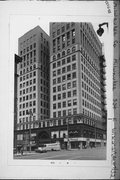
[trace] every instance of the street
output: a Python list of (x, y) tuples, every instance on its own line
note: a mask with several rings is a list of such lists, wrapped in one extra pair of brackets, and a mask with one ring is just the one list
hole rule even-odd
[(38, 153), (34, 152), (28, 153), (24, 152), (23, 155), (14, 155), (14, 159), (35, 159), (48, 160), (52, 160), (50, 159), (55, 160), (105, 160), (106, 158), (106, 148), (104, 147), (96, 147), (98, 148), (81, 149), (67, 150), (55, 151), (51, 151), (44, 153)]

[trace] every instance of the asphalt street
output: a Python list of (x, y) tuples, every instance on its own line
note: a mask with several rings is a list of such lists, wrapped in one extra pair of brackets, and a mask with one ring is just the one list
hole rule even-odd
[(67, 150), (55, 151), (51, 151), (44, 153), (37, 153), (35, 152), (27, 153), (25, 151), (23, 155), (18, 154), (20, 155), (14, 155), (14, 159), (35, 159), (48, 160), (52, 160), (50, 159), (55, 160), (105, 160), (106, 158), (106, 148), (104, 147), (101, 147), (97, 148), (93, 148), (85, 149), (79, 150), (81, 149)]

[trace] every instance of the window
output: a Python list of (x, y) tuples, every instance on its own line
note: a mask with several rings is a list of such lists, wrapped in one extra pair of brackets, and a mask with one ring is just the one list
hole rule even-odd
[(67, 23), (66, 26), (67, 31), (70, 27), (70, 23)]
[(56, 63), (53, 63), (53, 68), (56, 68)]
[(77, 108), (73, 108), (73, 114), (77, 114)]
[(68, 109), (68, 115), (71, 115), (71, 109)]
[(71, 106), (71, 100), (68, 100), (68, 107)]
[(65, 27), (63, 25), (62, 30), (63, 33), (65, 31)]
[(56, 56), (54, 54), (53, 59), (54, 60), (56, 60)]
[(36, 101), (33, 101), (33, 106), (37, 105), (36, 104)]
[(66, 84), (63, 84), (62, 86), (62, 90), (66, 90)]
[(75, 70), (76, 68), (76, 63), (72, 64), (72, 70)]
[(34, 70), (33, 75), (34, 76), (36, 76), (36, 72)]
[(67, 71), (68, 73), (71, 69), (71, 66), (69, 66), (71, 65), (67, 66)]
[(53, 87), (53, 92), (56, 92), (56, 87)]
[(57, 44), (60, 44), (60, 37), (58, 37), (57, 40)]
[(63, 116), (66, 116), (66, 110), (63, 110)]
[(67, 32), (67, 39), (70, 39), (70, 32)]
[(66, 68), (64, 66), (62, 69), (62, 73), (65, 73), (66, 72)]
[(53, 71), (53, 77), (56, 76), (56, 71)]
[(65, 51), (63, 51), (62, 54), (62, 56), (65, 56)]
[(72, 52), (75, 52), (76, 48), (75, 45), (72, 49)]
[(63, 101), (63, 108), (66, 107), (66, 101)]
[(75, 29), (73, 29), (72, 32), (72, 37), (75, 37)]
[(53, 79), (53, 85), (56, 84), (56, 79)]
[(75, 61), (76, 59), (76, 55), (72, 55), (72, 61)]
[(68, 49), (67, 52), (67, 54), (70, 54), (70, 49)]
[(73, 72), (72, 74), (72, 78), (76, 78), (76, 72)]
[(65, 63), (65, 59), (62, 59), (62, 65), (66, 64)]
[(77, 90), (73, 90), (73, 96), (77, 96)]
[(61, 91), (61, 86), (58, 86), (58, 91)]
[(70, 57), (67, 58), (67, 63), (70, 63), (71, 61)]
[(65, 42), (65, 35), (62, 35), (62, 42)]
[(61, 103), (58, 103), (58, 108), (61, 108)]
[(58, 60), (60, 57), (60, 53), (58, 53), (57, 56)]
[(33, 91), (37, 90), (36, 89), (36, 86), (33, 86)]
[(61, 94), (58, 94), (58, 100), (62, 99), (61, 98)]
[(61, 63), (59, 60), (57, 63), (57, 67), (58, 67), (62, 64)]
[(73, 105), (77, 105), (77, 99), (73, 99)]
[(61, 77), (60, 77), (58, 78), (57, 79), (57, 83), (61, 83)]
[(36, 98), (36, 93), (34, 93), (33, 96), (33, 98)]
[(53, 96), (53, 101), (56, 101), (56, 95)]
[(57, 71), (57, 75), (60, 75), (61, 73), (61, 69), (58, 69)]
[(32, 80), (30, 80), (30, 85), (32, 85)]
[(56, 104), (53, 104), (53, 109), (56, 109)]
[(33, 83), (36, 83), (36, 79), (33, 79)]
[(57, 30), (57, 35), (61, 34), (60, 33), (60, 29)]
[(65, 97), (66, 99), (66, 93), (64, 93), (62, 95), (64, 100)]
[(55, 36), (55, 32), (54, 31), (52, 35), (54, 39)]
[(71, 80), (71, 74), (67, 74), (67, 80)]
[(67, 83), (67, 89), (70, 89), (71, 87), (71, 83)]
[(71, 91), (68, 92), (68, 97), (71, 97)]
[(53, 42), (53, 46), (57, 45), (56, 44), (54, 39)]
[(66, 80), (66, 76), (64, 76), (66, 75), (62, 76), (62, 81), (64, 82)]
[(56, 116), (56, 112), (53, 112), (53, 116), (55, 119)]
[(58, 111), (58, 117), (62, 116), (61, 115), (61, 111)]

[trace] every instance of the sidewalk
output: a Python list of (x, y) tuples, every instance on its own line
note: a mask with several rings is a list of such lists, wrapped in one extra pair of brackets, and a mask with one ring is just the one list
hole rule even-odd
[(16, 156), (20, 156), (33, 155), (37, 153), (34, 151), (28, 152), (30, 151), (24, 151), (23, 154), (19, 153), (13, 155)]

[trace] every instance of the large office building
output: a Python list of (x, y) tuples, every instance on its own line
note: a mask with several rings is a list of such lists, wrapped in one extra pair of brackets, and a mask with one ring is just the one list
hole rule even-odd
[[(46, 119), (49, 118), (49, 113), (50, 115), (49, 108), (49, 36), (38, 26), (26, 33), (21, 37), (19, 39), (18, 46), (19, 44), (18, 51), (18, 55), (22, 58), (22, 62), (20, 64), (19, 62), (18, 71), (19, 76), (18, 81), (18, 109), (17, 126), (17, 130), (21, 131), (24, 130), (38, 128), (40, 120)], [(18, 140), (22, 140), (23, 138), (23, 133), (22, 135), (18, 135)]]
[[(22, 60), (18, 67), (18, 107), (17, 128), (15, 132), (17, 139), (17, 144), (26, 143), (26, 146), (30, 145), (30, 141), (36, 148), (42, 143), (46, 143), (59, 141), (62, 147), (67, 148), (68, 146), (72, 148), (78, 148), (79, 146), (92, 145), (98, 144), (99, 145), (106, 142), (106, 123), (107, 121), (105, 79), (106, 81), (105, 60), (102, 50), (102, 45), (93, 28), (92, 24), (88, 23), (67, 23), (50, 23), (50, 37), (38, 26), (19, 38), (19, 51), (18, 53)], [(26, 133), (29, 137), (24, 138)]]
[[(102, 53), (102, 45), (95, 32), (91, 23), (69, 23), (50, 23), (50, 48), (51, 46), (50, 55), (50, 85), (51, 83), (50, 90), (50, 118), (56, 118), (79, 114), (83, 115), (88, 118), (84, 123), (88, 126), (95, 127), (101, 130), (105, 130), (106, 114), (106, 105), (105, 100), (106, 96), (105, 91), (105, 61), (104, 56)], [(102, 139), (103, 135), (98, 133), (101, 137)]]

